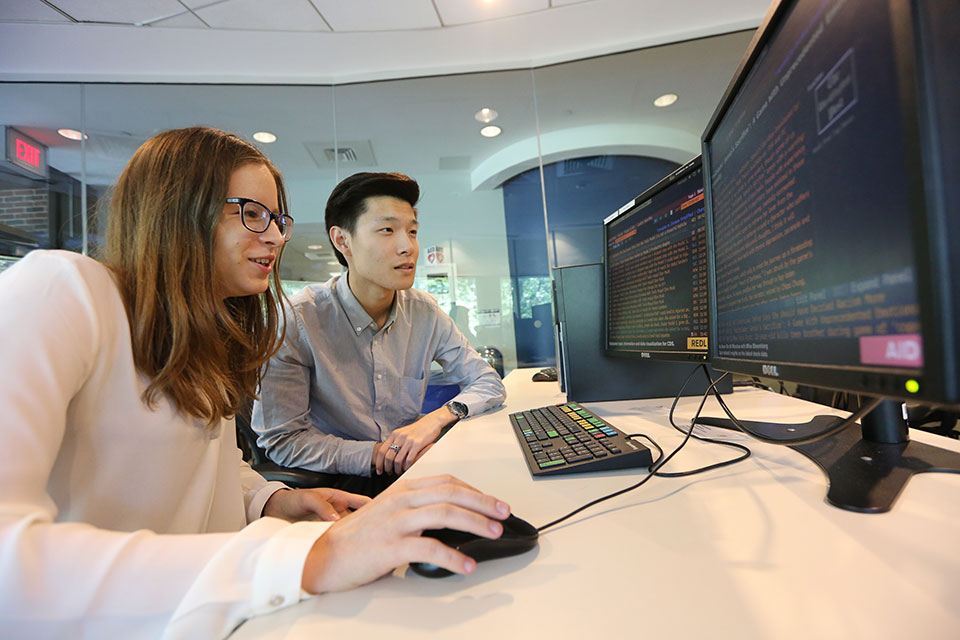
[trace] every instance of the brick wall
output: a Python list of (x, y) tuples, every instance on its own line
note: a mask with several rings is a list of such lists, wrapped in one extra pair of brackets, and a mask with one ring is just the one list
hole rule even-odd
[(48, 192), (46, 188), (36, 189), (17, 188), (13, 189), (0, 190), (0, 224), (4, 224), (44, 238), (48, 234), (49, 206)]

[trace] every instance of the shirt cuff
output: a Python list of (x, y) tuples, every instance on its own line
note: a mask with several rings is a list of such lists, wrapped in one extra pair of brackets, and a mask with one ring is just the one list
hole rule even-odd
[(369, 477), (371, 474), (371, 464), (375, 442), (371, 441), (353, 441), (343, 440), (341, 447), (341, 451), (339, 455), (340, 462), (338, 469), (340, 473), (358, 476)]
[(247, 522), (250, 523), (262, 517), (265, 504), (271, 496), (279, 490), (289, 488), (284, 483), (276, 481), (270, 481), (258, 490), (249, 504), (247, 508)]
[(267, 543), (257, 562), (254, 573), (253, 596), (253, 615), (262, 615), (296, 603), (310, 595), (301, 589), (303, 569), (307, 557), (314, 544), (326, 531), (332, 522), (305, 522), (291, 524), (278, 531)]
[(485, 398), (481, 398), (475, 393), (467, 392), (456, 396), (449, 401), (452, 402), (458, 402), (467, 406), (468, 410), (467, 418), (473, 417), (484, 412), (488, 408), (489, 400)]

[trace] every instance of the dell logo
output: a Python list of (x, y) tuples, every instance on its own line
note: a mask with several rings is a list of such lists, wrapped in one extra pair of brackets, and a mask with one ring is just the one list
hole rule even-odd
[(762, 372), (764, 376), (781, 377), (777, 366), (764, 364), (762, 367)]

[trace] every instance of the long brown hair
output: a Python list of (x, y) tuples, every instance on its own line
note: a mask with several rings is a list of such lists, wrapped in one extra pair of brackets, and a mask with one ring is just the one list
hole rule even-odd
[(100, 257), (115, 273), (130, 323), (135, 366), (151, 379), (142, 400), (153, 407), (161, 394), (170, 398), (179, 411), (216, 425), (221, 418), (233, 415), (250, 399), (255, 398), (261, 369), (279, 347), (282, 318), (277, 305), (283, 295), (279, 277), (280, 254), (274, 264), (273, 285), (264, 294), (224, 299), (215, 295), (213, 241), (233, 170), (250, 162), (267, 166), (275, 178), (280, 212), (287, 212), (286, 194), (280, 173), (257, 148), (234, 135), (210, 128), (196, 127), (162, 132), (141, 145), (125, 168), (110, 195), (105, 249)]

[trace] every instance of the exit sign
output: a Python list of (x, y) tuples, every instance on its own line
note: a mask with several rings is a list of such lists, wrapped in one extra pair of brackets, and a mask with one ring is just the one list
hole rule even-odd
[(33, 176), (46, 178), (48, 174), (47, 161), (47, 147), (12, 127), (5, 127), (6, 149), (5, 160), (10, 164)]

